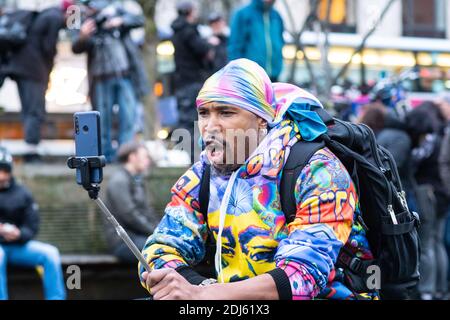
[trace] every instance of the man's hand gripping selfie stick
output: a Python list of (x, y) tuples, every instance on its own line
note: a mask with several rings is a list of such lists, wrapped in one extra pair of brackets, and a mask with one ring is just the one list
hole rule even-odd
[(143, 265), (147, 272), (151, 272), (150, 267), (141, 253), (123, 228), (117, 221), (103, 202), (98, 196), (100, 189), (100, 185), (91, 183), (90, 180), (90, 169), (104, 167), (106, 162), (104, 156), (97, 157), (72, 157), (68, 159), (67, 164), (70, 169), (78, 169), (80, 170), (82, 186), (88, 193), (90, 198), (95, 201), (105, 215), (107, 219), (114, 227), (117, 233), (123, 240), (139, 261)]

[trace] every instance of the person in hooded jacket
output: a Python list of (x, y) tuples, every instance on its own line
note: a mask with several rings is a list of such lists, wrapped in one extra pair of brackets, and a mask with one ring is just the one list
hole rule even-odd
[(228, 52), (229, 60), (244, 58), (254, 61), (264, 68), (272, 81), (276, 82), (282, 70), (283, 62), (282, 49), (284, 45), (283, 33), (284, 29), (283, 21), (279, 13), (273, 7), (275, 0), (252, 0), (251, 3), (235, 12), (231, 20), (231, 32), (229, 40)]

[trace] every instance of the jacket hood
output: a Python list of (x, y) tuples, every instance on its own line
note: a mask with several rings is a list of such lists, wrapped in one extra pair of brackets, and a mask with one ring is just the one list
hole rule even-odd
[(262, 0), (252, 0), (252, 1), (251, 5), (257, 9), (261, 11), (269, 11), (272, 7), (272, 6), (269, 8), (265, 8), (264, 3), (264, 1)]

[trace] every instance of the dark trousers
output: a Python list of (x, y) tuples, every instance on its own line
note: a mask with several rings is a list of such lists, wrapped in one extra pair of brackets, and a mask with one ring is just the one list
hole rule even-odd
[(22, 115), (25, 141), (30, 144), (38, 144), (41, 139), (41, 128), (45, 118), (45, 95), (48, 84), (46, 83), (24, 78), (15, 78), (21, 103)]
[[(445, 248), (444, 240), (448, 203), (446, 197), (437, 192), (433, 192), (433, 187), (426, 185), (422, 185), (418, 187), (418, 202), (420, 210), (421, 226), (419, 229), (419, 235), (421, 242), (421, 250), (420, 269), (421, 277), (418, 288), (421, 294), (444, 295), (448, 292), (447, 274), (448, 264), (448, 257)], [(428, 198), (425, 194), (429, 194)]]

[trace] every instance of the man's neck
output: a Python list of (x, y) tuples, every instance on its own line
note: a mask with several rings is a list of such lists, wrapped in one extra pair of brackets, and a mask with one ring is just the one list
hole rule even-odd
[(228, 176), (241, 167), (241, 165), (239, 164), (228, 164), (224, 165), (217, 165), (219, 166), (213, 165), (214, 170), (216, 171), (219, 176)]

